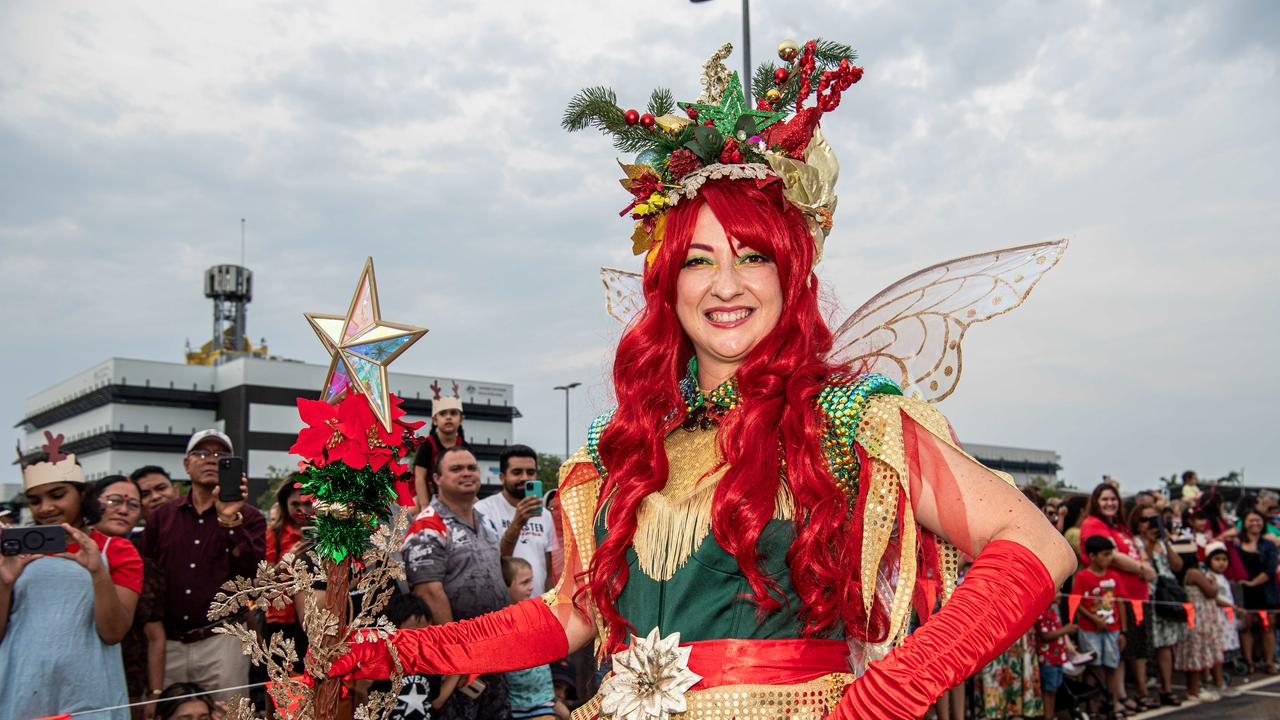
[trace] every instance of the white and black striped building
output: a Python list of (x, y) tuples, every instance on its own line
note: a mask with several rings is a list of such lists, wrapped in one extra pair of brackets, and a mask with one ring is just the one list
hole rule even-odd
[(963, 443), (964, 449), (987, 467), (1009, 473), (1017, 485), (1022, 486), (1033, 482), (1038, 479), (1052, 485), (1059, 480), (1059, 472), (1062, 468), (1060, 455), (1056, 451), (969, 443)]
[[(317, 400), (328, 366), (242, 356), (213, 366), (112, 358), (28, 398), (19, 427), (24, 432), (23, 453), (28, 460), (39, 455), (45, 431), (65, 435), (64, 451), (75, 453), (90, 479), (115, 473), (126, 474), (143, 465), (162, 465), (177, 479), (186, 479), (181, 464), (187, 441), (194, 430), (215, 427), (227, 433), (246, 462), (251, 481), (251, 497), (274, 471), (295, 469), (299, 458), (287, 453), (302, 425), (294, 403), (299, 396)], [(388, 387), (403, 398), (408, 419), (430, 421), (433, 381), (449, 391), (456, 382), (465, 409), (464, 433), (480, 461), (485, 484), (496, 484), (499, 453), (513, 441), (513, 420), (521, 415), (514, 405), (512, 384), (390, 372)], [(16, 471), (0, 491), (0, 498), (7, 499), (22, 489)]]

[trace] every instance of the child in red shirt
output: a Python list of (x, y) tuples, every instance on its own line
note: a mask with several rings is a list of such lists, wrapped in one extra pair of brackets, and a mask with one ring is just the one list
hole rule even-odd
[(1115, 543), (1107, 536), (1095, 535), (1086, 539), (1083, 548), (1090, 564), (1074, 577), (1071, 593), (1082, 597), (1075, 619), (1078, 621), (1081, 650), (1095, 652), (1095, 657), (1091, 664), (1102, 666), (1117, 711), (1125, 710), (1118, 700), (1121, 696), (1119, 668), (1124, 614), (1119, 608), (1117, 591), (1122, 580), (1110, 568), (1115, 550)]

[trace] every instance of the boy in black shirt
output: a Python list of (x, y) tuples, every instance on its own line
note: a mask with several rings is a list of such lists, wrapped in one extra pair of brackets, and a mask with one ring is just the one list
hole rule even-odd
[[(440, 675), (406, 674), (403, 678), (397, 704), (389, 716), (395, 720), (432, 720), (439, 717), (438, 709), (453, 691), (459, 681), (459, 676), (448, 676), (442, 679)], [(411, 594), (396, 594), (390, 600), (383, 614), (400, 629), (418, 629), (432, 624), (430, 611), (423, 599)], [(372, 683), (370, 691), (389, 691), (391, 687), (388, 679)]]

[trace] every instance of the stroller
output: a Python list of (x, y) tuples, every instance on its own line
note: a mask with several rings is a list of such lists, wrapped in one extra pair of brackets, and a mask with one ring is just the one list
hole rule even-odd
[[(1112, 698), (1107, 686), (1106, 679), (1101, 667), (1087, 664), (1096, 656), (1093, 652), (1076, 654), (1064, 669), (1064, 682), (1058, 692), (1056, 705), (1059, 711), (1067, 711), (1071, 720), (1090, 720), (1097, 718), (1114, 719)], [(1092, 715), (1087, 708), (1096, 699), (1100, 699), (1101, 711)], [(1075, 667), (1077, 672), (1072, 673), (1071, 666)]]

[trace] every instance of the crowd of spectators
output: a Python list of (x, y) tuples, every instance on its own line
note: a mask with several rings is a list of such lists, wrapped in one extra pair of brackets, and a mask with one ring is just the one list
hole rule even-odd
[[(237, 576), (253, 577), (261, 561), (274, 563), (309, 550), (306, 527), (311, 524), (312, 504), (290, 478), (284, 479), (265, 513), (243, 500), (225, 502), (219, 498), (219, 461), (236, 453), (230, 437), (215, 429), (193, 433), (183, 458), (186, 487), (181, 488), (163, 467), (149, 466), (94, 482), (51, 482), (27, 488), (24, 494), (34, 525), (64, 525), (70, 544), (65, 562), (40, 562), (41, 556), (4, 556), (0, 571), (0, 717), (28, 717), (104, 708), (102, 718), (217, 718), (229, 696), (248, 694), (265, 707), (261, 673), (252, 669), (238, 639), (218, 630), (229, 622), (245, 622), (268, 637), (280, 632), (295, 641), (299, 657), (306, 654), (305, 594), (284, 607), (257, 608), (225, 621), (209, 622), (208, 611), (221, 585)], [(562, 554), (558, 541), (553, 490), (546, 499), (539, 492), (537, 452), (524, 445), (509, 446), (499, 460), (501, 490), (482, 501), (479, 465), (462, 435), (462, 414), (456, 399), (437, 400), (431, 432), (397, 493), (415, 515), (401, 547), (407, 578), (384, 612), (397, 627), (408, 628), (475, 617), (546, 591), (555, 584)], [(566, 718), (579, 676), (593, 677), (593, 667), (572, 669), (566, 662), (511, 674), (488, 674), (478, 678), (407, 676), (401, 685), (395, 718)], [(359, 682), (348, 689), (357, 696), (391, 688)], [(63, 686), (49, 683), (50, 672), (76, 680)], [(17, 520), (14, 512), (4, 513), (5, 525)], [(242, 478), (241, 497), (247, 496), (247, 478)], [(87, 570), (93, 583), (79, 581)]]
[[(312, 506), (287, 478), (264, 513), (244, 501), (223, 502), (218, 496), (218, 461), (235, 453), (230, 437), (213, 429), (192, 435), (184, 457), (185, 491), (161, 467), (149, 466), (87, 484), (52, 482), (25, 491), (34, 523), (67, 527), (70, 564), (6, 557), (0, 567), (0, 713), (38, 703), (51, 666), (78, 680), (56, 697), (75, 706), (47, 708), (49, 715), (77, 708), (120, 707), (103, 717), (217, 718), (224, 698), (260, 684), (238, 642), (206, 619), (214, 595), (227, 579), (254, 576), (258, 564), (306, 552)], [(1118, 718), (1146, 709), (1235, 695), (1242, 677), (1277, 672), (1276, 614), (1280, 607), (1277, 548), (1280, 532), (1276, 493), (1247, 494), (1229, 508), (1216, 487), (1187, 472), (1180, 492), (1144, 491), (1126, 498), (1113, 480), (1101, 483), (1089, 493), (1046, 498), (1033, 489), (1024, 490), (1079, 553), (1079, 571), (1026, 635), (967, 682), (943, 695), (934, 711), (938, 719), (1051, 717), (1068, 710)], [(460, 409), (443, 406), (403, 491), (416, 513), (401, 547), (407, 578), (384, 612), (397, 627), (408, 628), (472, 618), (553, 589), (564, 565), (556, 491), (540, 494), (537, 453), (527, 446), (511, 445), (499, 458), (499, 491), (481, 500), (480, 464), (462, 437)], [(599, 672), (588, 652), (523, 672), (467, 677), (410, 675), (403, 679), (394, 716), (405, 720), (498, 718), (564, 720), (577, 699), (589, 697)], [(233, 619), (295, 640), (300, 656), (306, 652), (302, 596), (285, 608), (264, 608)], [(390, 687), (362, 682), (349, 686), (356, 697)], [(73, 581), (87, 570), (93, 584)]]
[(1187, 471), (1175, 493), (1162, 490), (1141, 491), (1126, 499), (1115, 481), (1107, 477), (1087, 495), (1074, 493), (1047, 498), (1033, 488), (1023, 490), (1059, 529), (1079, 555), (1079, 571), (1024, 637), (964, 684), (950, 691), (935, 707), (934, 715), (941, 720), (1053, 717), (1125, 717), (1149, 709), (1180, 706), (1190, 700), (1205, 703), (1239, 695), (1238, 686), (1252, 677), (1280, 674), (1276, 646), (1276, 621), (1280, 606), (1277, 548), (1280, 537), (1280, 503), (1274, 490), (1243, 494), (1230, 508), (1216, 484), (1202, 487), (1195, 472)]

